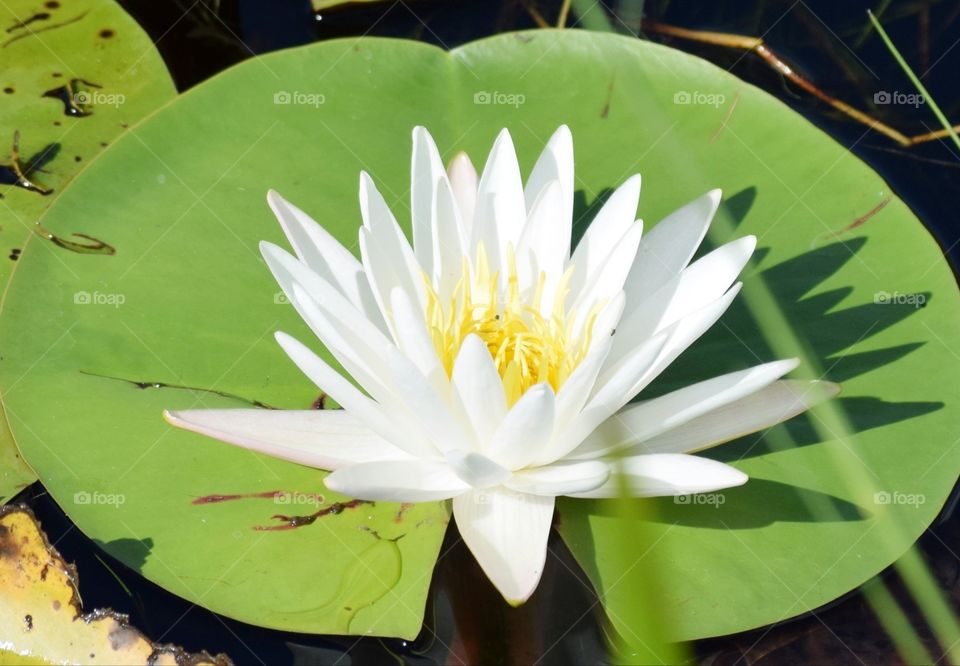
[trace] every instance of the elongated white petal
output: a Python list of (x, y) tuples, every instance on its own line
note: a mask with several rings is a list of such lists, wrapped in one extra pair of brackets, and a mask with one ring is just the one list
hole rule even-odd
[(396, 387), (398, 396), (411, 414), (420, 416), (420, 425), (428, 434), (435, 447), (443, 452), (464, 448), (477, 448), (477, 443), (472, 429), (458, 400), (454, 401), (453, 390), (442, 391), (437, 382), (425, 377), (407, 357), (397, 348), (389, 347), (386, 351), (388, 365)]
[(278, 342), (291, 359), (305, 375), (334, 400), (384, 439), (416, 456), (430, 457), (438, 455), (437, 450), (424, 439), (419, 436), (419, 432), (407, 429), (400, 429), (381, 406), (360, 392), (357, 388), (301, 343), (285, 333), (279, 332), (275, 336)]
[(745, 370), (730, 373), (684, 387), (654, 399), (629, 406), (615, 414), (602, 424), (579, 446), (569, 455), (570, 459), (596, 458), (616, 450), (645, 440), (690, 421), (713, 410), (734, 402), (765, 387), (797, 367), (799, 362), (796, 358), (759, 365)]
[(407, 460), (413, 457), (376, 434), (352, 414), (344, 410), (322, 410), (204, 409), (203, 410), (165, 411), (164, 418), (172, 425), (278, 458), (321, 469), (331, 470), (355, 463), (382, 460)]
[(609, 333), (605, 335), (598, 333), (599, 339), (595, 341), (587, 355), (578, 365), (557, 392), (556, 401), (556, 432), (561, 433), (565, 431), (568, 425), (580, 412), (591, 395), (600, 370), (604, 363), (613, 343), (613, 339)]
[(468, 238), (472, 229), (475, 209), (478, 185), (478, 175), (468, 155), (461, 151), (454, 156), (448, 167), (448, 176), (455, 199), (458, 205), (462, 221)]
[(460, 398), (479, 442), (489, 441), (507, 413), (506, 400), (501, 379), (486, 345), (476, 334), (469, 334), (463, 342), (455, 361), (452, 376), (452, 383)]
[(432, 279), (437, 295), (442, 303), (448, 303), (462, 274), (463, 258), (469, 254), (469, 236), (463, 223), (450, 185), (445, 178), (441, 178), (435, 191), (434, 207), (433, 250), (433, 259), (434, 263)]
[(408, 293), (401, 288), (394, 288), (391, 292), (390, 299), (397, 338), (397, 343), (400, 349), (417, 367), (424, 376), (429, 377), (435, 373), (443, 372), (442, 367), (426, 325), (424, 318), (411, 301)]
[(691, 453), (709, 448), (736, 438), (766, 429), (787, 420), (836, 395), (840, 389), (839, 385), (831, 382), (799, 380), (780, 380), (747, 396), (716, 409), (656, 436), (636, 444), (626, 451), (631, 455), (646, 453)]
[(513, 492), (507, 489), (472, 490), (453, 499), (453, 512), (460, 534), (486, 575), (509, 603), (516, 606), (527, 600), (536, 588), (542, 574), (546, 557), (546, 547), (553, 516), (554, 498)]
[(578, 294), (570, 293), (567, 300), (577, 312), (574, 324), (574, 335), (579, 335), (588, 318), (594, 311), (595, 305), (606, 303), (617, 294), (623, 291), (624, 281), (631, 268), (643, 230), (642, 222), (636, 221), (624, 234), (603, 262), (602, 267), (597, 269), (594, 275), (590, 276)]
[(324, 481), (329, 489), (347, 496), (372, 501), (413, 502), (436, 501), (449, 499), (469, 490), (470, 486), (463, 482), (445, 462), (425, 460), (402, 460), (361, 463), (340, 468), (327, 476)]
[(624, 334), (613, 353), (615, 357), (619, 356), (629, 344), (629, 339), (641, 339), (652, 335), (685, 316), (703, 307), (720, 297), (732, 285), (752, 254), (756, 244), (755, 236), (745, 236), (722, 246), (704, 256), (686, 268), (653, 292), (633, 296), (634, 303), (632, 311), (628, 303), (620, 329)]
[(562, 187), (558, 181), (552, 181), (544, 186), (529, 212), (527, 223), (522, 232), (516, 252), (521, 289), (535, 288), (542, 272), (545, 280), (541, 311), (547, 315), (552, 307), (555, 288), (562, 274), (570, 253), (570, 218), (564, 216), (563, 209), (564, 205)]
[[(450, 425), (466, 419), (460, 404), (450, 387), (444, 371), (438, 361), (426, 375), (402, 352), (388, 342), (380, 349), (367, 345), (361, 338), (352, 336), (352, 330), (332, 312), (309, 300), (298, 286), (294, 285), (295, 302), (313, 330), (355, 380), (377, 401), (381, 409), (393, 422), (394, 427), (420, 440), (428, 439), (456, 446), (470, 444), (469, 434), (461, 429), (456, 430), (458, 437), (452, 439)], [(432, 419), (421, 418), (424, 397), (428, 395), (433, 402)], [(405, 328), (401, 335), (408, 339), (416, 338), (416, 333), (412, 330), (417, 320), (408, 323), (402, 318)], [(428, 366), (431, 348), (417, 351)], [(399, 304), (407, 297), (400, 289), (394, 289)], [(416, 346), (418, 342), (412, 341), (409, 345)], [(408, 302), (405, 307), (413, 308)]]
[(496, 270), (506, 264), (506, 249), (509, 243), (516, 248), (526, 217), (526, 211), (519, 167), (513, 143), (508, 131), (504, 129), (499, 134), (491, 151), (479, 182), (476, 206), (472, 231), (471, 248), (474, 254), (479, 243), (483, 242), (490, 258), (491, 270)]
[(571, 258), (571, 263), (577, 267), (570, 285), (571, 293), (577, 294), (590, 277), (602, 266), (603, 262), (636, 219), (636, 213), (640, 195), (641, 179), (639, 175), (634, 175), (617, 188), (603, 205), (577, 245)]
[(719, 205), (721, 194), (720, 190), (712, 190), (669, 215), (649, 231), (641, 243), (634, 266), (626, 282), (626, 289), (628, 296), (628, 308), (630, 308), (634, 294), (643, 294), (659, 288), (678, 273), (687, 265), (699, 246)]
[(376, 325), (382, 329), (383, 323), (372, 292), (360, 262), (328, 232), (308, 215), (285, 199), (274, 190), (269, 190), (267, 197), (268, 203), (278, 220), (299, 259), (315, 273), (337, 288), (354, 306)]
[(338, 318), (331, 313), (337, 310), (321, 305), (321, 300), (315, 300), (297, 283), (292, 284), (291, 302), (311, 329), (341, 364), (375, 399), (382, 400), (390, 397), (385, 380), (386, 368), (384, 357), (379, 350), (385, 346), (376, 336), (363, 336), (359, 326), (350, 327), (351, 317)]
[[(380, 347), (372, 346), (363, 337), (355, 335), (347, 322), (338, 318), (329, 310), (322, 307), (318, 302), (311, 299), (298, 284), (294, 284), (292, 302), (313, 331), (353, 379), (359, 383), (369, 395), (377, 401), (383, 411), (389, 414), (394, 413), (397, 402), (397, 392), (384, 357)], [(417, 428), (415, 419), (401, 417), (407, 427)]]
[(297, 302), (294, 292), (294, 285), (298, 285), (307, 292), (311, 301), (337, 313), (337, 317), (350, 327), (354, 336), (361, 338), (374, 348), (381, 348), (387, 341), (383, 329), (383, 322), (378, 311), (376, 321), (378, 325), (362, 312), (328, 281), (281, 248), (269, 242), (260, 242), (261, 254), (281, 288), (303, 318), (304, 315)]
[(598, 461), (585, 461), (581, 462), (562, 462), (547, 466), (527, 469), (516, 472), (504, 485), (516, 491), (538, 495), (554, 496), (594, 490), (603, 484), (609, 476), (610, 468), (606, 462)]
[(543, 383), (534, 386), (527, 390), (513, 406), (502, 421), (489, 442), (483, 449), (484, 453), (508, 469), (517, 469), (540, 457), (543, 450), (547, 448), (554, 428), (555, 408), (555, 395), (549, 384)]
[[(721, 297), (704, 307), (679, 320), (656, 335), (668, 334), (668, 338), (655, 362), (641, 375), (637, 377), (634, 385), (627, 389), (628, 396), (621, 405), (630, 400), (651, 382), (691, 344), (715, 323), (727, 309), (742, 287), (742, 283), (737, 283)], [(629, 351), (621, 358), (615, 358), (612, 349), (593, 391), (599, 392), (613, 376), (633, 351)], [(614, 350), (618, 344), (616, 337), (622, 333), (618, 331), (614, 338)]]
[(361, 171), (360, 184), (360, 204), (364, 225), (360, 232), (361, 257), (364, 269), (385, 320), (389, 319), (389, 293), (395, 286), (407, 291), (413, 301), (423, 308), (425, 299), (422, 271), (407, 240), (379, 191), (366, 173)]
[(568, 424), (563, 430), (556, 432), (549, 444), (534, 460), (535, 464), (545, 465), (565, 457), (573, 450), (597, 427), (629, 401), (632, 395), (628, 394), (638, 377), (644, 377), (659, 357), (670, 336), (670, 331), (665, 331), (636, 348), (613, 372), (601, 387), (598, 379), (594, 393), (585, 406)]
[(446, 459), (448, 463), (460, 479), (474, 488), (482, 489), (499, 485), (511, 477), (511, 472), (482, 454), (473, 451), (461, 450), (447, 452)]
[(436, 188), (441, 178), (445, 179), (445, 172), (435, 143), (427, 130), (419, 126), (413, 129), (413, 147), (411, 163), (411, 210), (414, 254), (420, 266), (428, 275), (432, 274), (434, 266), (433, 237), (436, 226), (434, 202)]
[(524, 190), (525, 201), (528, 214), (533, 210), (533, 206), (545, 187), (552, 182), (558, 182), (561, 189), (561, 206), (557, 223), (567, 226), (567, 256), (563, 257), (565, 262), (569, 257), (569, 238), (573, 215), (574, 171), (573, 140), (569, 128), (565, 125), (561, 125), (550, 138), (532, 170)]
[(647, 497), (681, 495), (716, 491), (744, 484), (748, 479), (746, 474), (729, 465), (705, 458), (682, 454), (650, 454), (623, 458), (610, 463), (611, 473), (609, 479), (602, 485), (590, 491), (571, 493), (573, 497), (592, 498), (607, 498), (620, 496), (625, 486), (628, 496)]

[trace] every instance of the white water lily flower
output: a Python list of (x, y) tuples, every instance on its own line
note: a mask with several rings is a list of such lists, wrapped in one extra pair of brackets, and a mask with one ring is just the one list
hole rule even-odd
[(425, 128), (414, 129), (412, 167), (412, 247), (366, 172), (360, 177), (360, 262), (309, 216), (271, 191), (267, 197), (297, 256), (267, 242), (261, 244), (263, 257), (298, 312), (365, 394), (299, 341), (279, 332), (276, 339), (299, 368), (344, 409), (320, 411), (202, 410), (166, 413), (172, 424), (280, 458), (326, 470), (328, 488), (359, 499), (412, 502), (453, 499), (453, 514), (461, 535), (492, 582), (510, 603), (521, 603), (533, 593), (542, 573), (556, 496), (615, 497), (624, 487), (639, 497), (707, 492), (744, 484), (748, 476), (730, 465), (689, 454), (788, 419), (837, 391), (834, 384), (779, 379), (798, 365), (796, 360), (776, 361), (710, 379), (643, 402), (627, 404), (722, 315), (741, 287), (735, 280), (756, 247), (752, 235), (737, 239), (690, 263), (720, 202), (720, 191), (711, 191), (668, 216), (645, 235), (635, 218), (640, 190), (640, 176), (631, 177), (612, 194), (571, 253), (574, 174), (572, 136), (564, 125), (551, 137), (524, 187), (509, 132), (499, 134), (479, 179), (466, 155), (457, 155), (446, 174), (434, 142)]

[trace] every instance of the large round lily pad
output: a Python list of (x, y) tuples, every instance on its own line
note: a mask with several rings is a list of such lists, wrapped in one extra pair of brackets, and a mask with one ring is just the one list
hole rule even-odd
[[(176, 95), (172, 81), (149, 37), (113, 0), (74, 0), (68, 3), (7, 0), (0, 5), (0, 56), (3, 66), (0, 76), (0, 250), (0, 284), (5, 285), (28, 237), (35, 232), (38, 219), (71, 180), (124, 129)], [(0, 502), (7, 499), (36, 478), (20, 458), (4, 418), (0, 417)], [(72, 234), (85, 232), (81, 226), (59, 230), (66, 242), (95, 247), (98, 243)], [(34, 244), (34, 250), (64, 253), (52, 244)]]
[[(276, 513), (305, 513), (339, 499), (324, 491), (320, 472), (265, 458), (164, 425), (161, 409), (244, 405), (241, 399), (289, 408), (307, 408), (318, 394), (277, 348), (270, 334), (278, 328), (309, 341), (309, 332), (280, 297), (255, 249), (258, 240), (284, 241), (263, 200), (270, 186), (311, 213), (349, 247), (356, 247), (358, 171), (370, 170), (399, 217), (408, 224), (410, 129), (424, 123), (448, 157), (465, 149), (481, 162), (499, 128), (510, 127), (526, 170), (556, 125), (567, 122), (574, 133), (581, 212), (635, 171), (645, 176), (640, 215), (651, 222), (710, 188), (723, 187), (726, 199), (708, 244), (756, 233), (761, 247), (736, 307), (659, 382), (656, 390), (796, 352), (845, 388), (827, 412), (712, 451), (754, 477), (741, 489), (687, 503), (657, 502), (658, 516), (630, 557), (611, 552), (623, 531), (608, 503), (568, 500), (560, 504), (560, 531), (602, 595), (614, 623), (629, 628), (632, 579), (657, 577), (674, 638), (693, 638), (741, 630), (804, 612), (857, 586), (899, 556), (934, 517), (956, 479), (958, 415), (950, 387), (960, 362), (946, 345), (960, 334), (957, 288), (935, 242), (883, 181), (851, 154), (771, 97), (697, 58), (637, 40), (580, 32), (541, 31), (499, 36), (447, 52), (411, 42), (370, 39), (335, 41), (267, 56), (236, 67), (190, 91), (124, 137), (83, 174), (44, 218), (51, 230), (84, 229), (112, 240), (116, 257), (31, 254), (17, 270), (0, 323), (0, 377), (5, 403), (22, 416), (12, 430), (29, 461), (78, 525), (148, 577), (197, 603), (252, 623), (303, 631), (415, 635), (447, 515), (444, 505), (343, 507), (295, 530), (255, 531)], [(270, 496), (193, 503), (210, 494), (268, 493), (277, 489), (290, 507)], [(156, 382), (220, 393), (147, 385)]]

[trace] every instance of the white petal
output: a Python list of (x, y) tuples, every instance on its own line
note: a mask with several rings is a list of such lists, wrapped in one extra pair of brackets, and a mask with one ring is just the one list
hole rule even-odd
[[(343, 366), (364, 388), (378, 399), (386, 397), (384, 392), (374, 390), (384, 387), (383, 379), (387, 375), (383, 355), (378, 351), (388, 344), (383, 335), (366, 335), (364, 327), (367, 322), (361, 322), (352, 317), (349, 308), (339, 307), (335, 299), (315, 298), (298, 283), (294, 282), (289, 288), (291, 302), (310, 328)], [(333, 316), (332, 311), (340, 311), (341, 317)]]
[(256, 409), (205, 409), (181, 411), (164, 411), (164, 418), (172, 425), (278, 458), (321, 469), (331, 470), (354, 463), (381, 460), (398, 460), (411, 459), (410, 455), (377, 435), (352, 414), (344, 410), (308, 410), (304, 411)]
[(554, 291), (557, 283), (561, 277), (570, 252), (571, 218), (565, 216), (562, 189), (559, 181), (552, 181), (543, 188), (533, 204), (516, 250), (521, 289), (535, 287), (542, 271), (546, 280), (542, 300), (542, 311), (546, 316), (552, 309)]
[(413, 129), (413, 148), (411, 162), (411, 211), (414, 253), (421, 268), (429, 275), (433, 273), (434, 261), (433, 250), (434, 210), (435, 190), (441, 178), (446, 179), (443, 165), (433, 138), (425, 128), (418, 126)]
[(423, 456), (438, 455), (436, 449), (414, 431), (398, 428), (395, 421), (390, 418), (382, 407), (368, 397), (364, 395), (351, 383), (334, 370), (329, 365), (301, 343), (285, 333), (278, 332), (275, 337), (283, 349), (302, 372), (322, 390), (355, 417), (383, 438), (414, 455)]
[(630, 497), (647, 497), (680, 495), (709, 492), (741, 485), (748, 480), (747, 475), (733, 467), (710, 459), (682, 454), (652, 454), (633, 456), (610, 462), (611, 474), (606, 483), (591, 491), (572, 493), (572, 496), (586, 498), (608, 498), (620, 496), (624, 486)]
[[(623, 353), (630, 340), (648, 337), (720, 297), (733, 283), (751, 256), (756, 244), (755, 236), (745, 236), (722, 246), (704, 256), (686, 268), (652, 293), (628, 295), (628, 304), (620, 328), (624, 335), (612, 353), (616, 357)], [(630, 303), (632, 299), (634, 304), (632, 310)]]
[(572, 293), (578, 293), (591, 275), (602, 266), (603, 262), (636, 219), (636, 213), (640, 195), (641, 179), (639, 175), (634, 175), (617, 188), (604, 204), (593, 220), (574, 250), (571, 262), (576, 268), (570, 287)]
[(491, 458), (509, 469), (517, 469), (524, 466), (541, 455), (542, 450), (547, 447), (554, 428), (555, 408), (555, 395), (549, 384), (543, 383), (529, 388), (513, 406), (502, 421), (488, 444), (484, 447), (483, 452)]
[(469, 254), (469, 237), (461, 219), (459, 210), (449, 183), (443, 177), (435, 190), (433, 240), (434, 244), (433, 255), (434, 264), (432, 277), (433, 283), (441, 303), (448, 303), (463, 273), (463, 258)]
[(566, 495), (572, 493), (594, 490), (603, 484), (609, 476), (610, 468), (606, 462), (598, 461), (585, 461), (581, 462), (562, 462), (547, 466), (527, 469), (516, 472), (504, 485), (519, 492), (549, 496)]
[[(393, 421), (393, 427), (420, 441), (428, 439), (459, 447), (472, 442), (471, 433), (449, 427), (466, 418), (457, 398), (452, 393), (445, 373), (438, 362), (433, 366), (433, 370), (426, 375), (400, 350), (388, 343), (379, 348), (367, 346), (362, 338), (351, 335), (351, 329), (332, 312), (321, 308), (309, 299), (298, 286), (294, 285), (294, 301), (314, 331), (349, 373), (376, 401), (386, 416)], [(409, 324), (402, 334), (408, 338), (416, 337)], [(430, 400), (431, 412), (421, 411), (428, 396)], [(433, 347), (419, 353), (428, 359)], [(433, 414), (432, 419), (422, 419), (423, 412)], [(453, 432), (460, 433), (458, 437), (452, 437)]]
[(383, 323), (378, 310), (376, 314), (378, 324), (370, 320), (365, 313), (359, 310), (338, 290), (328, 281), (310, 269), (283, 249), (269, 242), (260, 242), (261, 254), (281, 288), (301, 316), (305, 318), (302, 310), (299, 306), (294, 291), (294, 285), (298, 285), (308, 294), (311, 301), (337, 313), (337, 318), (345, 323), (353, 331), (353, 335), (363, 339), (367, 344), (376, 349), (386, 345), (387, 339), (383, 333)]
[(550, 138), (532, 170), (525, 187), (524, 194), (528, 214), (533, 210), (533, 206), (545, 187), (552, 182), (557, 181), (561, 188), (561, 201), (560, 218), (556, 222), (567, 227), (567, 248), (568, 256), (563, 257), (565, 262), (569, 257), (569, 230), (572, 223), (574, 187), (574, 163), (572, 135), (567, 125), (561, 125)]
[(490, 153), (479, 183), (471, 240), (471, 257), (479, 243), (483, 242), (490, 259), (492, 272), (506, 265), (506, 248), (510, 243), (515, 249), (527, 217), (518, 162), (509, 132), (505, 128), (499, 134)]
[(469, 491), (453, 500), (453, 513), (461, 536), (490, 580), (510, 604), (519, 605), (528, 599), (537, 587), (545, 564), (547, 543), (553, 516), (554, 498), (517, 493), (506, 489)]
[(328, 232), (304, 212), (287, 201), (275, 191), (269, 190), (267, 197), (268, 203), (278, 220), (299, 259), (315, 273), (337, 288), (350, 302), (378, 327), (383, 328), (383, 321), (360, 262)]
[(502, 382), (486, 344), (476, 334), (469, 334), (461, 345), (452, 373), (452, 382), (464, 407), (479, 442), (488, 442), (507, 413), (506, 399)]
[(311, 329), (354, 380), (384, 408), (394, 405), (397, 401), (396, 392), (392, 384), (392, 378), (384, 356), (380, 350), (387, 347), (388, 342), (380, 346), (372, 345), (364, 337), (353, 334), (354, 329), (344, 320), (338, 318), (311, 298), (298, 284), (293, 284), (292, 302)]
[(453, 401), (453, 391), (440, 392), (437, 383), (421, 374), (414, 364), (398, 348), (390, 347), (386, 351), (387, 361), (399, 399), (403, 401), (409, 413), (420, 417), (419, 424), (428, 434), (435, 447), (443, 452), (464, 448), (477, 448), (476, 439), (459, 402)]
[(472, 451), (456, 450), (447, 453), (446, 458), (448, 463), (460, 479), (474, 488), (482, 489), (499, 485), (511, 477), (511, 472), (483, 455)]
[[(594, 331), (595, 338), (590, 350), (562, 385), (557, 393), (556, 402), (556, 432), (562, 432), (567, 429), (567, 424), (578, 415), (592, 393), (599, 373), (613, 344), (613, 338), (607, 329), (601, 328), (599, 320)], [(618, 302), (622, 309), (622, 298)]]
[(478, 184), (478, 175), (468, 155), (461, 151), (454, 156), (448, 167), (448, 176), (468, 238), (473, 224)]
[(428, 377), (443, 370), (431, 337), (427, 329), (425, 320), (421, 312), (414, 307), (407, 292), (399, 288), (394, 288), (391, 292), (390, 297), (398, 345), (401, 350), (417, 367), (424, 376)]
[(406, 238), (379, 192), (368, 175), (362, 171), (360, 181), (360, 193), (361, 213), (365, 224), (359, 234), (362, 261), (366, 274), (385, 320), (389, 319), (389, 293), (395, 286), (407, 291), (412, 301), (424, 308), (425, 298), (422, 271)]
[(745, 370), (729, 373), (687, 386), (653, 399), (629, 406), (615, 414), (602, 424), (579, 446), (567, 458), (574, 459), (596, 458), (623, 447), (638, 443), (683, 424), (713, 410), (734, 402), (765, 387), (797, 367), (799, 362), (796, 358), (756, 366)]
[(575, 336), (579, 334), (596, 304), (606, 302), (623, 290), (624, 281), (631, 269), (640, 242), (643, 229), (642, 222), (636, 221), (625, 233), (594, 274), (587, 279), (579, 293), (569, 292), (567, 301), (577, 312), (573, 330)]
[(563, 429), (556, 432), (550, 443), (534, 460), (535, 464), (545, 465), (564, 457), (573, 450), (596, 428), (629, 401), (634, 394), (628, 393), (639, 377), (643, 377), (657, 360), (669, 338), (671, 332), (667, 331), (645, 342), (628, 355), (624, 360), (601, 385), (599, 379), (595, 385), (594, 394), (586, 405)]
[(764, 430), (793, 417), (837, 394), (841, 387), (831, 382), (796, 380), (780, 380), (754, 393), (716, 409), (650, 439), (639, 443), (627, 450), (630, 455), (645, 453), (693, 453), (748, 434)]
[(669, 215), (650, 230), (641, 243), (634, 266), (627, 280), (628, 308), (633, 294), (647, 293), (660, 287), (682, 270), (688, 263), (700, 245), (719, 204), (721, 196), (720, 190), (712, 190)]
[(412, 502), (436, 501), (449, 499), (467, 491), (470, 487), (461, 480), (446, 463), (426, 460), (393, 461), (361, 463), (340, 468), (323, 479), (327, 487), (336, 492), (353, 498), (375, 501)]
[[(656, 335), (668, 334), (668, 339), (655, 363), (642, 375), (637, 378), (635, 384), (627, 389), (629, 395), (622, 404), (631, 399), (651, 382), (691, 344), (715, 323), (727, 309), (742, 287), (742, 283), (737, 283), (722, 296), (706, 306), (692, 313), (672, 324)], [(614, 348), (608, 356), (604, 367), (597, 381), (595, 391), (600, 390), (629, 356), (630, 350), (620, 359), (614, 357), (613, 352), (617, 347), (617, 337), (624, 333), (619, 329), (614, 337)]]

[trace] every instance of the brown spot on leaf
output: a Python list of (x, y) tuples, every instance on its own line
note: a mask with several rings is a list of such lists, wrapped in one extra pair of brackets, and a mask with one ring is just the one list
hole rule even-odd
[(311, 514), (297, 516), (277, 515), (271, 516), (275, 520), (282, 521), (283, 524), (266, 526), (254, 526), (253, 530), (262, 531), (283, 531), (297, 528), (312, 524), (318, 519), (330, 515), (338, 515), (342, 513), (347, 509), (353, 509), (359, 506), (367, 504), (373, 504), (373, 502), (364, 500), (355, 500), (357, 499), (346, 502), (336, 502)]

